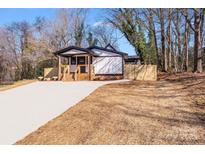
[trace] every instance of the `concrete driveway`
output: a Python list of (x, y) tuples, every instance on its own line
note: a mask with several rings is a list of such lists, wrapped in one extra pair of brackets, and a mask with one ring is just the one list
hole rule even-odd
[(0, 93), (0, 144), (12, 144), (21, 139), (47, 122), (52, 119), (59, 115), (65, 111), (70, 107), (74, 105), (84, 98), (92, 92), (97, 88), (108, 83), (121, 82), (125, 80), (117, 80), (115, 81), (88, 81), (66, 82), (37, 82), (5, 91), (1, 92)]

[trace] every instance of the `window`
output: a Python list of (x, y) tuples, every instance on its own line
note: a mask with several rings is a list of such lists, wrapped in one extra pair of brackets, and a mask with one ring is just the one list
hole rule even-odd
[(86, 66), (80, 66), (80, 73), (86, 73)]
[(92, 64), (92, 60), (93, 60), (92, 56), (90, 56), (90, 64)]
[(76, 57), (71, 57), (71, 65), (76, 65)]
[(78, 64), (85, 64), (85, 57), (77, 57), (77, 60)]

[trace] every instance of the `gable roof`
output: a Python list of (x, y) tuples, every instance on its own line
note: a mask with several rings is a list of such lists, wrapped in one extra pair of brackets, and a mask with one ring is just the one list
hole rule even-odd
[[(53, 53), (54, 55), (58, 55), (65, 56), (67, 55), (63, 55), (63, 53), (73, 50), (73, 49), (76, 50), (82, 51), (95, 56), (99, 56), (93, 51), (91, 50), (96, 49), (106, 51), (112, 53), (118, 54), (123, 56), (127, 56), (128, 54), (123, 52), (117, 51), (114, 47), (109, 44), (107, 46), (103, 48), (104, 47), (92, 46), (87, 48), (83, 48), (75, 46), (70, 46), (66, 48), (59, 50)], [(112, 49), (109, 49), (110, 48)]]
[[(118, 51), (113, 47), (109, 44), (105, 47), (106, 48), (95, 46), (93, 46), (86, 48), (90, 50), (97, 49), (102, 50), (113, 53), (119, 54), (123, 56), (127, 56), (129, 54), (122, 52)], [(108, 49), (108, 47), (111, 47), (113, 49)]]
[(81, 51), (88, 53), (92, 55), (97, 55), (92, 51), (90, 50), (85, 48), (81, 48), (76, 46), (69, 46), (69, 47), (59, 50), (53, 53), (55, 55), (59, 55), (69, 51), (73, 50), (73, 49)]
[(107, 49), (111, 48), (111, 50), (117, 51), (110, 43), (106, 45), (105, 48)]

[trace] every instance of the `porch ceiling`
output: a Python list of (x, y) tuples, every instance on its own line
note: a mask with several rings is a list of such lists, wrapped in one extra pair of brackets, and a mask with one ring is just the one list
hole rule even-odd
[(60, 54), (60, 55), (69, 56), (81, 54), (87, 54), (87, 52), (82, 51), (74, 49), (73, 49), (71, 50), (70, 50), (66, 52)]

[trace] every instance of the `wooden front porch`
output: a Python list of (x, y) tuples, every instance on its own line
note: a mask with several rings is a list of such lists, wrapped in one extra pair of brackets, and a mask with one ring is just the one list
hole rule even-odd
[[(94, 73), (93, 72), (92, 60), (92, 56), (88, 54), (86, 55), (82, 54), (84, 55), (76, 55), (65, 57), (58, 56), (58, 80), (67, 81), (71, 81), (88, 80), (93, 80)], [(64, 62), (67, 61), (66, 64), (62, 64), (62, 58), (64, 58)]]

